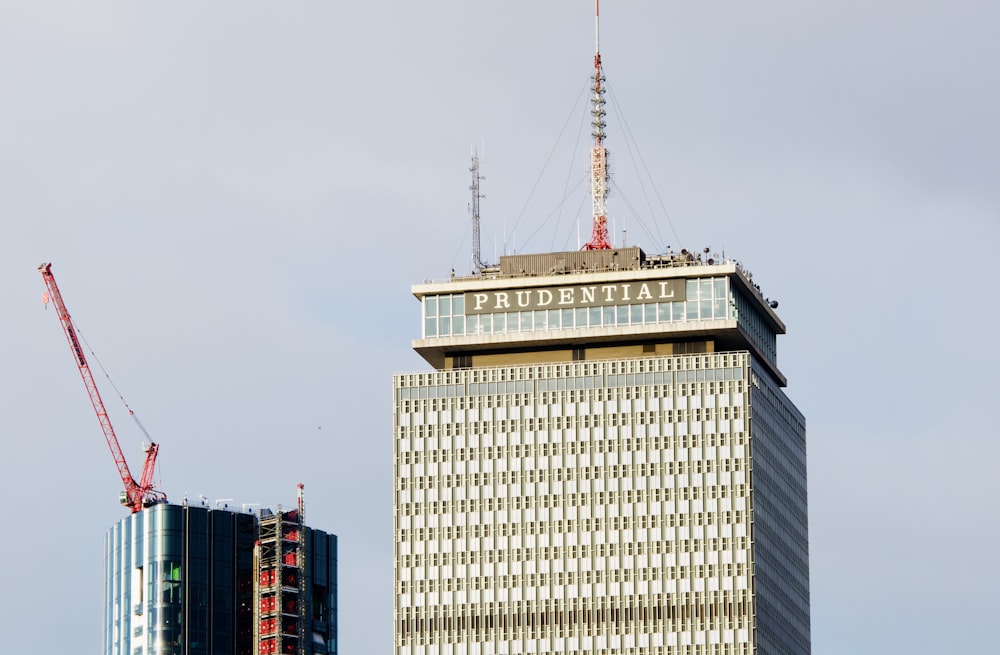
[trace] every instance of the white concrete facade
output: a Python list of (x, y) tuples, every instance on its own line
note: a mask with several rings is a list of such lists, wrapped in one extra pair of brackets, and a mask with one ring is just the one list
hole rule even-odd
[(749, 655), (754, 649), (751, 453), (749, 415), (751, 372), (749, 352), (729, 352), (692, 355), (443, 371), (396, 376), (394, 425), (395, 651), (397, 655), (494, 655), (578, 653)]

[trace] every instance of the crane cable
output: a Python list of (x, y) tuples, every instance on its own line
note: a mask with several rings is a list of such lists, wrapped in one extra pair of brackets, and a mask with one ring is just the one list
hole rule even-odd
[(70, 317), (70, 322), (78, 336), (92, 356), (93, 361), (97, 363), (98, 367), (114, 390), (125, 407), (149, 443), (153, 443), (152, 439), (138, 418), (134, 411), (129, 405), (90, 345), (74, 320)]

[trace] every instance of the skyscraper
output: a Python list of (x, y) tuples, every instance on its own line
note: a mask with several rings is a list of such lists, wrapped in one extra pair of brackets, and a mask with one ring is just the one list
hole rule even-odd
[(567, 653), (759, 655), (810, 653), (805, 419), (783, 392), (786, 381), (777, 364), (776, 337), (786, 331), (774, 308), (738, 262), (686, 252), (648, 257), (639, 247), (503, 257), (478, 275), (413, 286), (421, 307), (422, 333), (413, 346), (435, 370), (394, 376), (395, 655), (499, 655)]
[(337, 536), (302, 525), (301, 507), (285, 511), (240, 512), (199, 506), (160, 503), (127, 516), (110, 529), (105, 538), (105, 655), (335, 655), (337, 651)]

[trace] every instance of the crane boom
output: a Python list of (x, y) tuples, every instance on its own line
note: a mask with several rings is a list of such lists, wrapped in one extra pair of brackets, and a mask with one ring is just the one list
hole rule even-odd
[(49, 263), (44, 263), (37, 267), (44, 280), (49, 298), (53, 304), (70, 347), (90, 400), (102, 429), (124, 487), (121, 502), (134, 513), (140, 511), (146, 506), (167, 500), (165, 494), (153, 488), (153, 477), (158, 449), (158, 445), (152, 442), (146, 450), (146, 456), (139, 482), (136, 482), (131, 474), (84, 353), (71, 318), (63, 300)]

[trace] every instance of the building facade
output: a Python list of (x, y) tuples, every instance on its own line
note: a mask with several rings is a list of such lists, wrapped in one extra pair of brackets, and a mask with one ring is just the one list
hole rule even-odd
[(650, 257), (637, 248), (505, 257), (478, 276), (417, 285), (412, 290), (421, 303), (423, 331), (413, 346), (436, 370), (394, 377), (395, 655), (491, 655), (587, 653), (642, 655), (761, 655), (810, 653), (805, 421), (781, 389), (787, 384), (777, 365), (776, 337), (786, 330), (770, 304), (737, 263), (703, 260), (688, 253)]
[(105, 655), (266, 655), (274, 653), (333, 655), (337, 653), (337, 536), (302, 525), (300, 509), (252, 513), (166, 503), (153, 505), (124, 518), (111, 528), (105, 537)]

